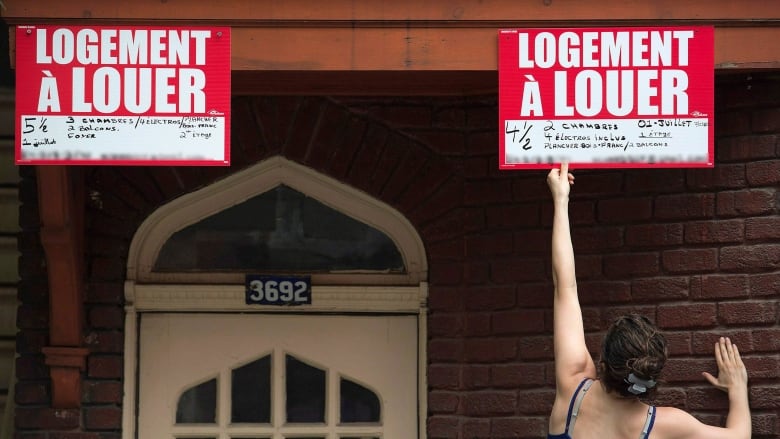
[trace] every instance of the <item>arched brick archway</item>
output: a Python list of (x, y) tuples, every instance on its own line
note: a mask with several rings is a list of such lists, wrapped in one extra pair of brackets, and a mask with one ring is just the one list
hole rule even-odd
[(231, 167), (105, 167), (86, 169), (86, 183), (90, 199), (88, 203), (97, 213), (90, 225), (100, 231), (127, 234), (157, 207), (174, 198), (202, 187), (264, 159), (276, 155), (297, 162), (343, 182), (391, 205), (407, 216), (425, 236), (427, 227), (437, 222), (437, 218), (456, 210), (462, 201), (463, 183), (462, 177), (448, 160), (441, 157), (425, 141), (424, 136), (415, 136), (364, 111), (357, 111), (332, 99), (317, 97), (235, 97), (233, 105)]

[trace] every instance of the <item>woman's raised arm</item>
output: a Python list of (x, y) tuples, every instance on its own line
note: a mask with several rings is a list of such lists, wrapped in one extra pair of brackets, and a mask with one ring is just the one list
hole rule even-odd
[(568, 172), (568, 163), (562, 163), (560, 169), (552, 168), (547, 178), (554, 205), (552, 241), (552, 261), (554, 292), (554, 348), (557, 391), (559, 395), (568, 397), (583, 377), (596, 377), (596, 370), (592, 359), (586, 347), (582, 316), (577, 294), (574, 254), (570, 231), (568, 209), (570, 188), (574, 181), (573, 175)]

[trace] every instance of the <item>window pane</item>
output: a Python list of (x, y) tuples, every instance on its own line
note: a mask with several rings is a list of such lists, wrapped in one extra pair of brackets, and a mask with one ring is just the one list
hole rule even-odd
[(215, 423), (216, 417), (216, 408), (217, 380), (213, 379), (186, 390), (182, 395), (177, 403), (176, 423)]
[(271, 403), (271, 357), (267, 356), (232, 371), (232, 386), (231, 399), (232, 403), (231, 414), (231, 420), (235, 423), (270, 423)]
[(375, 393), (361, 385), (349, 380), (342, 378), (340, 381), (340, 418), (342, 423), (371, 422), (379, 422), (381, 409), (378, 397)]
[(292, 356), (286, 355), (286, 406), (287, 422), (308, 423), (324, 423), (325, 405), (325, 390), (326, 382), (325, 371), (306, 364)]
[(326, 272), (344, 270), (368, 270), (398, 273), (405, 271), (402, 258), (396, 246), (387, 235), (287, 186), (281, 185), (272, 190), (254, 197), (174, 233), (163, 246), (155, 263), (153, 271), (245, 271), (249, 270)]

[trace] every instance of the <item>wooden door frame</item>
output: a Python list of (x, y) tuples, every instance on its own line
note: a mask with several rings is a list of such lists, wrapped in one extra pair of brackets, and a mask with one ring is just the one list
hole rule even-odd
[[(122, 439), (135, 439), (138, 396), (138, 358), (140, 346), (138, 345), (139, 315), (145, 312), (184, 312), (188, 311), (211, 312), (274, 312), (289, 313), (301, 311), (285, 307), (244, 305), (244, 289), (242, 285), (187, 285), (185, 289), (182, 285), (138, 284), (129, 280), (124, 287), (127, 303), (125, 310), (124, 378), (124, 390), (122, 420)], [(417, 314), (418, 334), (418, 386), (417, 390), (419, 427), (418, 439), (427, 438), (426, 423), (427, 415), (427, 308), (428, 286), (427, 281), (415, 286), (313, 286), (311, 295), (318, 298), (318, 305), (308, 310), (313, 312), (320, 311), (334, 313), (372, 312), (406, 314)]]
[[(136, 425), (139, 314), (147, 312), (273, 312), (282, 313), (299, 312), (416, 314), (418, 326), (418, 401), (419, 439), (426, 439), (427, 387), (427, 258), (421, 238), (410, 222), (394, 208), (362, 192), (304, 166), (277, 155), (197, 191), (183, 196), (161, 207), (146, 219), (133, 237), (128, 256), (125, 295), (124, 394), (122, 416), (122, 439), (135, 439)], [(244, 275), (240, 273), (210, 273), (206, 275), (182, 273), (159, 275), (151, 270), (160, 248), (171, 235), (185, 226), (280, 185), (285, 184), (385, 233), (396, 245), (404, 261), (406, 272), (397, 274), (375, 273), (312, 274), (312, 304), (305, 307), (281, 307), (270, 305), (249, 305), (245, 303)]]

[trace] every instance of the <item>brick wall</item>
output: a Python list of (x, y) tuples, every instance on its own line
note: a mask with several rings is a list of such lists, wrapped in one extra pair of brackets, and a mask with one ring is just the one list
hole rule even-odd
[[(22, 168), (20, 296), (16, 401), (17, 438), (79, 439), (118, 438), (121, 434), (124, 269), (130, 240), (143, 219), (162, 204), (264, 158), (280, 154), (354, 186), (398, 208), (418, 228), (428, 253), (430, 286), (428, 438), (499, 438), (544, 436), (553, 395), (549, 245), (551, 209), (543, 171), (501, 172), (497, 170), (497, 96), (475, 97), (395, 98), (234, 97), (232, 168), (83, 168), (88, 186), (88, 280), (85, 345), (90, 348), (81, 410), (50, 410), (47, 371), (39, 349), (47, 343), (47, 281), (39, 240), (34, 171)], [(698, 373), (715, 369), (710, 346), (723, 333), (737, 340), (749, 369), (755, 438), (780, 438), (780, 334), (778, 304), (780, 293), (780, 222), (777, 191), (780, 182), (780, 80), (775, 76), (719, 77), (716, 95), (716, 168), (693, 170), (611, 170), (578, 172), (571, 203), (574, 242), (588, 344), (596, 353), (602, 332), (614, 316), (633, 310), (648, 314), (668, 333), (672, 351), (658, 403), (685, 408), (708, 423), (722, 423), (725, 414), (726, 396), (710, 388)]]

